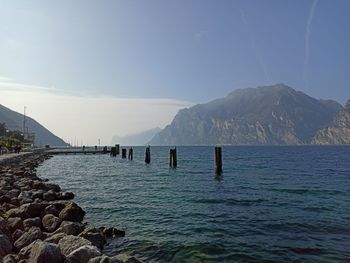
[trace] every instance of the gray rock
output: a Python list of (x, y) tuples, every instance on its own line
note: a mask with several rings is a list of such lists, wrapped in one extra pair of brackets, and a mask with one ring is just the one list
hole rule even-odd
[(80, 234), (84, 229), (84, 225), (82, 223), (67, 221), (63, 221), (60, 226), (55, 232), (56, 233), (62, 232), (67, 234), (68, 235), (75, 235), (75, 236)]
[(16, 240), (14, 244), (17, 249), (20, 249), (26, 246), (27, 246), (34, 241), (38, 239), (42, 239), (43, 235), (41, 230), (37, 227), (32, 227), (26, 232), (24, 232), (22, 236)]
[(29, 263), (48, 263), (46, 262), (55, 263), (62, 263), (64, 262), (64, 258), (58, 246), (55, 244), (40, 241), (35, 243), (32, 247), (28, 262)]
[(13, 246), (8, 237), (8, 236), (1, 234), (0, 235), (0, 258), (3, 257), (12, 251)]
[(4, 257), (2, 262), (5, 263), (17, 263), (18, 261), (18, 256), (14, 254), (9, 254)]
[(63, 237), (58, 243), (58, 245), (63, 255), (67, 256), (76, 249), (85, 245), (92, 245), (92, 243), (84, 238), (80, 237), (78, 237), (71, 235), (70, 235)]
[(105, 237), (101, 231), (93, 227), (87, 227), (83, 232), (78, 235), (90, 241), (91, 241), (92, 244), (102, 250), (106, 242), (106, 238)]
[(8, 225), (6, 221), (3, 217), (0, 216), (0, 234), (4, 234), (5, 235), (10, 236), (11, 233)]
[(24, 231), (21, 229), (16, 229), (12, 234), (12, 240), (16, 240), (23, 235)]
[(7, 222), (9, 227), (12, 232), (13, 232), (17, 229), (22, 229), (22, 231), (24, 227), (23, 224), (23, 220), (19, 217), (12, 217), (14, 218), (9, 218)]
[(20, 190), (16, 189), (11, 189), (13, 190), (8, 191), (6, 195), (7, 196), (12, 199), (13, 198), (19, 197), (17, 196), (20, 194)]
[(42, 224), (45, 230), (49, 232), (52, 232), (56, 230), (60, 224), (61, 222), (61, 220), (57, 217), (51, 214), (46, 214), (42, 219)]
[(43, 200), (49, 201), (53, 201), (56, 200), (56, 193), (54, 191), (50, 190), (49, 191), (43, 194)]
[(83, 209), (73, 202), (70, 202), (59, 214), (59, 218), (63, 221), (67, 220), (68, 221), (81, 222), (83, 219), (85, 215), (85, 211)]
[(26, 219), (23, 221), (23, 225), (25, 230), (29, 229), (34, 226), (37, 227), (41, 228), (41, 221), (40, 217), (36, 217), (34, 218), (30, 218)]
[(66, 258), (66, 262), (69, 263), (85, 263), (89, 261), (90, 259), (101, 255), (101, 253), (98, 249), (97, 247), (89, 245), (84, 245), (71, 252)]
[(32, 247), (33, 247), (35, 243), (40, 242), (40, 240), (36, 240), (34, 241), (28, 245), (24, 247), (19, 251), (18, 255), (20, 259), (28, 259), (30, 255)]
[(11, 209), (7, 211), (8, 216), (11, 217), (19, 217), (23, 219), (28, 218), (28, 215), (25, 208), (21, 206), (21, 207)]
[(59, 233), (52, 235), (46, 238), (44, 241), (52, 243), (58, 244), (58, 243), (63, 237), (68, 236), (64, 233)]
[(59, 212), (55, 205), (48, 205), (44, 210), (42, 214), (43, 216), (47, 214), (51, 214), (57, 217), (59, 214)]

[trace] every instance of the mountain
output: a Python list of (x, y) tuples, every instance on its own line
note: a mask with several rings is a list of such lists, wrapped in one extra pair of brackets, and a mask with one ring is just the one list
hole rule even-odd
[[(30, 132), (35, 132), (35, 145), (44, 145), (48, 144), (52, 146), (65, 146), (67, 145), (63, 140), (56, 136), (36, 121), (30, 117), (26, 117), (26, 126)], [(0, 123), (5, 123), (8, 128), (12, 130), (22, 130), (23, 124), (23, 114), (21, 114), (11, 110), (0, 104)]]
[(312, 141), (313, 144), (350, 144), (350, 99), (349, 99), (342, 110), (338, 114), (328, 126), (318, 131), (314, 137)]
[(309, 144), (318, 130), (326, 126), (343, 107), (338, 103), (330, 100), (318, 100), (283, 84), (275, 84), (277, 85), (235, 90), (226, 97), (212, 101), (206, 104), (200, 104), (179, 111), (171, 123), (160, 132), (149, 143), (153, 145), (211, 145), (216, 144), (249, 145), (257, 145), (266, 144), (270, 145), (299, 144)]
[(115, 135), (112, 139), (112, 145), (117, 144), (125, 145), (140, 146), (146, 145), (154, 136), (156, 134), (162, 130), (158, 127), (146, 131), (135, 134), (130, 135), (122, 137), (116, 136)]

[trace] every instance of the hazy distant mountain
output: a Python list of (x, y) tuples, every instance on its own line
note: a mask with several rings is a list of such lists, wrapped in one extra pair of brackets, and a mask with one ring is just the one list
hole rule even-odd
[(282, 84), (254, 88), (240, 89), (230, 93), (227, 97), (181, 110), (177, 114), (170, 125), (160, 132), (149, 143), (153, 145), (195, 145), (228, 144), (258, 145), (263, 144), (275, 145), (284, 144), (309, 144), (318, 130), (326, 126), (339, 111), (342, 107), (339, 103), (329, 100), (318, 100)]
[(122, 137), (116, 136), (115, 135), (112, 139), (112, 145), (116, 144), (127, 145), (138, 146), (142, 146), (148, 143), (154, 136), (156, 134), (162, 130), (158, 127), (146, 131), (130, 135)]
[[(56, 136), (36, 121), (30, 117), (26, 117), (26, 126), (30, 132), (35, 132), (35, 145), (44, 145), (48, 144), (52, 146), (65, 146), (67, 145), (63, 140)], [(0, 123), (5, 123), (8, 128), (12, 130), (23, 130), (23, 114), (18, 113), (7, 108), (0, 104)]]
[(350, 144), (350, 100), (348, 100), (344, 107), (327, 127), (318, 131), (314, 137), (311, 143), (318, 144)]

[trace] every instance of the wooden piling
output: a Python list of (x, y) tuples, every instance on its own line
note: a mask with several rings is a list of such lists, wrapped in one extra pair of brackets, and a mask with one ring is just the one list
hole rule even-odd
[(145, 155), (145, 161), (148, 165), (149, 164), (151, 160), (150, 151), (150, 146), (148, 146), (147, 148), (146, 146)]
[(119, 155), (120, 153), (120, 145), (118, 144), (115, 145), (116, 149), (116, 154)]
[(124, 148), (122, 148), (122, 158), (125, 159), (126, 157), (127, 150)]
[(128, 158), (129, 160), (133, 160), (133, 148), (130, 148), (128, 154)]
[(111, 151), (110, 154), (112, 157), (116, 157), (117, 153), (116, 151), (116, 147), (111, 147)]
[(177, 155), (176, 146), (174, 149), (170, 149), (170, 167), (175, 168), (177, 167)]
[(215, 148), (215, 162), (216, 170), (216, 174), (221, 174), (222, 172), (222, 154), (221, 147), (217, 146)]

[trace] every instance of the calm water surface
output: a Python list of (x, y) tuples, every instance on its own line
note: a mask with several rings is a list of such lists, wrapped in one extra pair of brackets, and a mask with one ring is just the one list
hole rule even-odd
[(178, 169), (169, 169), (169, 147), (151, 147), (151, 165), (144, 164), (144, 147), (134, 147), (134, 161), (112, 158), (108, 155), (79, 155), (57, 156), (45, 162), (38, 170), (39, 175), (59, 184), (64, 190), (74, 192), (76, 196), (75, 201), (87, 211), (86, 220), (97, 225), (109, 225), (124, 228), (127, 232), (126, 237), (110, 241), (104, 252), (113, 255), (120, 252), (129, 253), (146, 262), (319, 262), (339, 262), (350, 261), (350, 147), (320, 147), (316, 146), (280, 147), (223, 147), (223, 165), (224, 173), (218, 177), (214, 172), (213, 147), (178, 147)]

